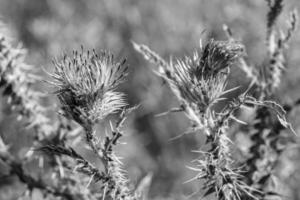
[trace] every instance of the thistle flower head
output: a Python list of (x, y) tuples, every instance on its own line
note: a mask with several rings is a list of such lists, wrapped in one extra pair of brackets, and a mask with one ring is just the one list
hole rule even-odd
[(85, 52), (83, 50), (80, 53), (74, 50), (72, 58), (66, 55), (61, 61), (54, 60), (55, 69), (54, 73), (51, 75), (55, 81), (51, 83), (57, 87), (56, 93), (61, 103), (66, 115), (70, 117), (85, 128), (89, 127), (98, 121), (104, 118), (108, 115), (116, 112), (126, 105), (123, 93), (115, 92), (115, 88), (124, 80), (127, 68), (122, 68), (125, 63), (125, 59), (120, 62), (115, 62), (112, 54), (107, 52), (103, 52), (99, 55), (94, 52), (90, 53), (89, 51)]
[(214, 75), (221, 71), (222, 70), (227, 68), (231, 66), (236, 60), (238, 58), (244, 54), (245, 54), (244, 46), (241, 44), (237, 42), (219, 41), (210, 40), (206, 46), (202, 49), (202, 54), (200, 59), (196, 60), (199, 64), (195, 63), (195, 68), (199, 75), (203, 76), (208, 75)]
[(194, 66), (187, 62), (181, 60), (177, 60), (175, 65), (174, 63), (172, 68), (174, 80), (172, 80), (170, 85), (174, 92), (180, 99), (184, 101), (196, 110), (200, 112), (204, 112), (207, 107), (212, 104), (217, 100), (224, 90), (225, 86), (226, 78), (226, 74), (221, 74), (217, 76), (213, 77), (209, 77), (199, 76), (194, 70)]
[[(229, 91), (224, 91), (226, 86), (226, 81), (229, 68), (236, 59), (243, 55), (244, 51), (244, 46), (238, 42), (218, 41), (210, 40), (205, 47), (200, 49), (200, 53), (196, 51), (192, 57), (185, 57), (185, 59), (178, 59), (174, 62), (168, 63), (165, 61), (157, 54), (144, 45), (133, 43), (135, 49), (143, 55), (144, 55), (145, 59), (157, 65), (158, 69), (154, 71), (166, 80), (169, 85), (178, 98), (182, 102), (198, 114), (206, 111), (208, 107), (218, 101), (220, 96)], [(194, 116), (189, 116), (192, 120), (199, 117), (192, 115)]]
[(204, 48), (201, 53), (195, 52), (193, 57), (187, 57), (183, 60), (177, 60), (175, 64), (171, 64), (169, 68), (172, 77), (171, 82), (171, 86), (174, 92), (196, 110), (200, 112), (204, 112), (206, 108), (207, 108), (218, 100), (220, 96), (225, 93), (226, 81), (229, 68), (233, 63), (235, 59), (239, 57), (243, 51), (243, 47), (241, 44), (228, 42), (216, 41), (211, 40)]

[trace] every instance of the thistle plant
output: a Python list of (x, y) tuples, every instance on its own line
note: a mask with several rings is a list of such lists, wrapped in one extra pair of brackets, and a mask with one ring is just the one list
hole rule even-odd
[[(56, 94), (60, 101), (62, 110), (64, 115), (78, 123), (84, 130), (87, 144), (102, 163), (104, 167), (104, 171), (100, 173), (96, 170), (91, 175), (91, 180), (100, 181), (102, 182), (101, 190), (103, 199), (137, 199), (129, 188), (126, 177), (121, 168), (119, 159), (113, 151), (113, 146), (115, 146), (122, 135), (120, 128), (124, 115), (122, 116), (120, 121), (115, 128), (112, 125), (112, 135), (104, 137), (102, 141), (96, 137), (95, 128), (96, 124), (107, 116), (121, 110), (123, 115), (126, 111), (125, 107), (126, 105), (123, 94), (115, 91), (116, 87), (123, 81), (127, 73), (127, 67), (124, 67), (125, 61), (117, 62), (114, 59), (112, 54), (108, 52), (103, 52), (99, 55), (93, 50), (92, 54), (90, 51), (84, 52), (83, 47), (81, 52), (74, 51), (72, 57), (65, 56), (61, 61), (54, 60), (55, 70), (51, 77), (55, 81), (51, 82), (56, 88)], [(82, 157), (72, 153), (67, 148), (64, 154), (74, 158), (78, 161), (82, 163)], [(93, 169), (94, 167), (87, 165), (86, 167)], [(54, 148), (47, 149), (57, 152)]]
[(48, 119), (45, 115), (45, 110), (40, 104), (40, 98), (43, 96), (42, 93), (31, 89), (31, 86), (35, 83), (41, 79), (33, 73), (33, 66), (28, 65), (24, 61), (26, 54), (26, 50), (21, 47), (20, 45), (15, 47), (10, 43), (12, 43), (12, 39), (5, 35), (1, 33), (0, 38), (0, 62), (1, 66), (0, 71), (0, 86), (4, 88), (3, 95), (7, 97), (7, 101), (12, 107), (12, 109), (18, 111), (18, 119), (21, 120), (24, 116), (28, 121), (28, 126), (33, 127), (36, 131), (36, 137), (42, 137), (49, 134), (48, 130)]
[[(261, 199), (269, 199), (273, 197), (280, 200), (282, 195), (278, 193), (278, 189), (274, 183), (275, 177), (274, 170), (276, 166), (280, 161), (280, 156), (288, 146), (280, 144), (281, 139), (291, 137), (285, 134), (289, 128), (293, 133), (294, 131), (290, 123), (287, 122), (285, 115), (288, 115), (299, 103), (299, 101), (295, 101), (292, 105), (286, 105), (282, 107), (277, 103), (278, 109), (281, 110), (284, 115), (278, 116), (274, 116), (273, 107), (255, 107), (255, 123), (247, 125), (250, 132), (248, 134), (252, 143), (248, 153), (246, 153), (248, 159), (245, 161), (246, 171), (245, 178), (247, 183), (261, 192), (256, 195)], [(288, 48), (288, 44), (296, 28), (297, 18), (297, 11), (290, 12), (290, 18), (288, 21), (288, 30), (284, 33), (283, 31), (279, 32), (275, 28), (278, 18), (282, 12), (283, 8), (283, 1), (281, 0), (267, 1), (269, 9), (267, 16), (267, 25), (266, 42), (267, 56), (266, 60), (268, 61), (267, 65), (263, 64), (257, 68), (248, 65), (244, 59), (239, 59), (243, 69), (251, 80), (260, 100), (271, 102), (275, 95), (276, 90), (280, 85), (282, 75), (287, 68), (286, 64), (286, 60), (284, 52)], [(233, 35), (229, 28), (225, 26), (225, 30), (230, 40), (234, 41)]]
[(183, 60), (178, 59), (169, 63), (164, 60), (146, 46), (134, 43), (135, 49), (143, 55), (148, 60), (157, 66), (158, 70), (153, 70), (168, 83), (170, 87), (181, 103), (181, 108), (193, 123), (192, 127), (194, 131), (203, 133), (207, 138), (207, 144), (211, 148), (206, 152), (200, 151), (204, 155), (195, 161), (197, 167), (192, 169), (198, 172), (194, 179), (204, 179), (205, 183), (203, 187), (206, 191), (205, 196), (214, 193), (221, 200), (240, 199), (242, 195), (247, 195), (254, 198), (252, 194), (252, 188), (247, 186), (242, 180), (239, 167), (234, 166), (234, 162), (231, 157), (230, 144), (227, 134), (228, 124), (231, 119), (236, 119), (234, 116), (235, 111), (242, 105), (246, 103), (252, 103), (252, 99), (245, 94), (241, 94), (239, 98), (233, 101), (225, 107), (221, 113), (216, 113), (212, 106), (222, 99), (222, 95), (235, 89), (226, 90), (226, 83), (231, 67), (238, 58), (244, 54), (244, 46), (238, 42), (218, 41), (211, 40), (206, 44), (204, 48), (200, 48), (200, 53), (195, 52), (192, 57), (187, 57)]
[[(12, 154), (9, 150), (8, 145), (1, 139), (0, 158), (6, 165), (9, 169), (9, 176), (17, 176), (21, 182), (27, 186), (27, 191), (24, 195), (30, 194), (35, 189), (40, 189), (45, 196), (53, 196), (64, 199), (93, 199), (87, 190), (79, 190), (76, 186), (82, 185), (81, 179), (75, 179), (70, 176), (64, 176), (64, 182), (59, 182), (55, 184), (49, 184), (47, 180), (39, 174), (37, 174), (38, 178), (31, 175), (30, 171), (26, 170), (26, 166), (38, 159), (41, 167), (46, 164), (43, 156), (36, 154), (31, 151), (43, 145), (55, 143), (63, 145), (66, 138), (66, 132), (71, 130), (66, 124), (64, 120), (58, 120), (52, 124), (52, 120), (47, 116), (48, 109), (41, 104), (41, 98), (45, 95), (40, 92), (33, 89), (32, 86), (42, 79), (34, 73), (33, 66), (29, 65), (24, 62), (26, 55), (26, 50), (19, 45), (17, 46), (12, 45), (13, 41), (10, 37), (4, 34), (1, 29), (0, 42), (0, 85), (3, 90), (3, 96), (5, 96), (8, 103), (11, 107), (18, 115), (17, 120), (24, 120), (28, 132), (33, 132), (32, 136), (33, 142), (31, 147), (26, 156), (20, 158)], [(62, 172), (60, 163), (64, 163), (62, 158), (53, 154), (48, 157), (53, 161), (51, 166), (52, 173)], [(74, 191), (72, 194), (70, 191)]]
[[(115, 63), (112, 54), (104, 52), (100, 55), (80, 54), (74, 53), (74, 59), (65, 57), (62, 62), (55, 61), (55, 71), (52, 75), (57, 89), (56, 93), (62, 104), (62, 108), (66, 116), (75, 121), (84, 128), (88, 144), (102, 161), (105, 168), (104, 172), (88, 161), (73, 148), (69, 145), (73, 143), (70, 137), (78, 137), (71, 132), (80, 132), (79, 128), (73, 130), (68, 121), (60, 118), (51, 119), (46, 115), (50, 110), (41, 105), (42, 93), (31, 88), (34, 84), (42, 79), (33, 73), (32, 67), (24, 62), (26, 51), (19, 46), (15, 47), (11, 45), (11, 40), (6, 35), (1, 35), (0, 45), (1, 85), (8, 102), (19, 115), (18, 119), (26, 119), (27, 127), (34, 131), (34, 140), (30, 149), (26, 156), (20, 159), (9, 152), (9, 148), (1, 138), (0, 158), (10, 169), (11, 175), (16, 175), (28, 188), (28, 192), (23, 194), (30, 194), (35, 189), (40, 190), (45, 196), (71, 200), (78, 199), (123, 199), (135, 199), (127, 187), (127, 181), (118, 158), (113, 151), (113, 147), (122, 134), (120, 129), (127, 113), (132, 109), (125, 109), (124, 95), (115, 91), (116, 86), (123, 81), (126, 75), (125, 60), (120, 63)], [(112, 136), (106, 136), (100, 144), (95, 135), (95, 126), (98, 121), (102, 120), (108, 115), (122, 110), (120, 119), (112, 131)], [(26, 168), (27, 163), (35, 162), (35, 158), (39, 159), (40, 166), (44, 166), (43, 171), (48, 171), (53, 176), (51, 183), (44, 177), (34, 178)], [(91, 181), (98, 182), (102, 180), (103, 184), (100, 190), (95, 191), (88, 187)], [(46, 154), (38, 154), (42, 151)]]

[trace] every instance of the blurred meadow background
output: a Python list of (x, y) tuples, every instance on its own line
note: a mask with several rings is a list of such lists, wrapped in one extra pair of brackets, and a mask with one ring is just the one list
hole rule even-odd
[[(218, 40), (227, 40), (222, 28), (225, 23), (232, 29), (234, 36), (245, 44), (247, 52), (247, 61), (254, 65), (262, 64), (265, 54), (266, 15), (267, 11), (266, 1), (260, 0), (118, 0), (26, 0), (0, 0), (0, 19), (9, 29), (14, 39), (21, 42), (28, 51), (27, 63), (35, 66), (37, 73), (44, 76), (45, 80), (49, 79), (45, 71), (53, 71), (52, 59), (56, 57), (61, 58), (63, 51), (70, 55), (73, 50), (79, 50), (82, 44), (86, 50), (94, 48), (98, 52), (102, 49), (107, 49), (111, 51), (119, 58), (126, 57), (129, 68), (129, 75), (126, 82), (121, 85), (121, 89), (125, 94), (129, 105), (140, 105), (138, 109), (129, 117), (125, 126), (126, 134), (122, 141), (127, 145), (120, 145), (117, 154), (123, 157), (124, 168), (128, 171), (128, 175), (134, 184), (138, 184), (141, 179), (146, 176), (152, 176), (152, 182), (149, 191), (150, 197), (160, 199), (184, 199), (198, 190), (200, 182), (196, 181), (184, 183), (196, 174), (187, 168), (198, 155), (190, 151), (195, 150), (205, 143), (201, 136), (191, 133), (176, 139), (171, 139), (184, 133), (190, 125), (184, 114), (178, 113), (157, 117), (156, 115), (180, 105), (166, 84), (151, 71), (152, 65), (145, 61), (132, 47), (132, 41), (145, 44), (168, 60), (171, 55), (179, 57), (192, 53), (194, 49), (199, 48), (200, 38), (204, 43), (211, 38)], [(283, 83), (277, 92), (277, 98), (284, 102), (288, 102), (300, 98), (300, 35), (298, 30), (292, 39), (287, 55), (288, 69), (284, 75)], [(1, 99), (0, 126), (0, 134), (9, 146), (12, 152), (17, 152), (22, 156), (31, 140), (30, 129), (24, 131), (22, 124), (10, 110), (5, 101)], [(279, 165), (278, 172), (285, 182), (282, 184), (289, 188), (286, 193), (290, 199), (300, 199), (300, 192), (298, 188), (300, 181), (300, 152), (298, 147), (287, 150), (285, 157), (294, 160), (293, 164), (284, 163)], [(246, 89), (249, 82), (241, 70), (236, 65), (232, 72), (228, 87), (242, 86), (238, 90), (230, 94), (228, 98), (233, 97)], [(0, 199), (16, 199), (22, 191), (22, 186), (12, 180), (6, 180), (15, 184), (14, 190), (7, 188), (0, 180)], [(47, 96), (44, 103), (56, 113), (58, 101), (51, 93), (52, 88), (42, 82), (36, 86), (38, 90), (44, 91)], [(284, 28), (289, 11), (300, 7), (300, 0), (287, 0), (282, 14), (278, 23)], [(298, 113), (294, 112), (292, 122), (299, 120)], [(98, 130), (103, 130), (108, 124), (101, 124)], [(298, 130), (298, 124), (293, 124), (295, 129)], [(77, 149), (83, 148), (78, 145)]]

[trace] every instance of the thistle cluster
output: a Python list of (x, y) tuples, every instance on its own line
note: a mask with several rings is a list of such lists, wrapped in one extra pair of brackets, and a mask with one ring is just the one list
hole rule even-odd
[[(244, 59), (245, 49), (241, 43), (235, 41), (229, 28), (225, 27), (230, 40), (226, 41), (210, 40), (191, 56), (186, 56), (182, 59), (172, 59), (168, 62), (144, 45), (134, 44), (134, 48), (149, 61), (158, 67), (153, 71), (166, 82), (181, 104), (180, 107), (171, 111), (183, 111), (192, 123), (191, 131), (205, 135), (207, 150), (195, 150), (201, 154), (193, 162), (191, 169), (197, 172), (192, 180), (198, 179), (202, 180), (201, 189), (205, 190), (204, 197), (214, 194), (218, 200), (268, 199), (272, 196), (281, 197), (272, 183), (275, 167), (287, 145), (280, 144), (280, 139), (286, 136), (287, 129), (294, 130), (285, 116), (300, 104), (299, 100), (292, 105), (283, 106), (271, 100), (280, 84), (282, 74), (287, 67), (284, 53), (296, 28), (297, 12), (291, 12), (287, 30), (280, 32), (276, 30), (276, 23), (283, 9), (283, 0), (267, 0), (268, 8), (266, 33), (267, 64), (262, 64), (259, 69), (249, 66)], [(0, 87), (9, 104), (18, 114), (18, 120), (23, 119), (34, 132), (34, 141), (25, 158), (19, 159), (9, 152), (9, 148), (0, 136), (0, 161), (9, 167), (9, 176), (14, 175), (29, 188), (26, 193), (30, 193), (35, 189), (41, 190), (44, 195), (61, 199), (76, 200), (104, 199), (111, 200), (133, 200), (142, 199), (138, 192), (132, 188), (122, 168), (122, 164), (114, 149), (123, 134), (121, 128), (126, 117), (134, 108), (127, 109), (123, 93), (116, 91), (119, 84), (123, 82), (127, 73), (126, 60), (116, 61), (110, 52), (104, 51), (98, 54), (94, 51), (74, 51), (72, 56), (64, 55), (63, 59), (53, 61), (55, 69), (51, 76), (53, 81), (49, 82), (55, 87), (55, 92), (60, 102), (63, 115), (81, 126), (74, 130), (70, 122), (57, 117), (55, 122), (46, 116), (47, 109), (40, 103), (42, 94), (31, 87), (42, 79), (34, 74), (33, 67), (25, 63), (26, 51), (20, 46), (13, 46), (11, 40), (0, 33)], [(237, 63), (251, 79), (251, 87), (255, 88), (257, 98), (247, 95), (248, 90), (226, 104), (220, 112), (214, 111), (214, 105), (224, 99), (223, 95), (236, 89), (227, 89), (227, 81), (231, 68)], [(246, 153), (245, 166), (240, 167), (233, 158), (229, 131), (232, 119), (243, 125), (252, 144)], [(85, 137), (87, 146), (92, 150), (96, 158), (102, 162), (103, 168), (99, 167), (89, 161), (72, 147), (78, 138), (82, 136), (82, 132)], [(53, 176), (51, 184), (43, 177), (35, 178), (25, 167), (37, 157), (41, 166), (48, 164), (47, 172)], [(111, 130), (99, 139), (96, 135), (96, 126), (99, 121), (103, 121), (107, 116), (118, 112), (122, 113), (115, 125), (111, 123)], [(236, 113), (243, 105), (254, 110), (254, 123), (247, 124), (236, 118)], [(44, 157), (36, 152), (46, 153), (49, 163), (44, 162)], [(88, 186), (92, 183), (98, 183), (95, 190)]]

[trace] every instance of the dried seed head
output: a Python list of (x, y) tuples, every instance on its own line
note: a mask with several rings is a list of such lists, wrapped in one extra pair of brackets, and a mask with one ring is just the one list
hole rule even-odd
[(92, 54), (89, 51), (85, 52), (83, 50), (79, 53), (76, 51), (73, 52), (73, 57), (68, 57), (66, 54), (61, 61), (54, 60), (55, 69), (54, 73), (51, 75), (55, 81), (51, 83), (57, 87), (56, 93), (61, 103), (66, 115), (70, 117), (83, 126), (83, 127), (88, 128), (99, 120), (103, 119), (108, 115), (116, 112), (126, 105), (123, 94), (114, 91), (118, 84), (123, 81), (127, 73), (126, 72), (127, 68), (122, 68), (126, 61), (115, 62), (112, 54), (107, 52), (103, 52), (99, 55), (96, 54), (94, 50)]

